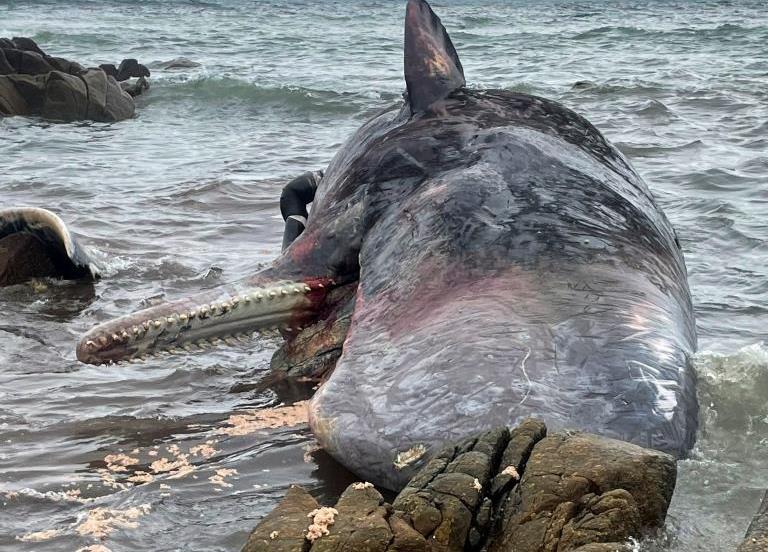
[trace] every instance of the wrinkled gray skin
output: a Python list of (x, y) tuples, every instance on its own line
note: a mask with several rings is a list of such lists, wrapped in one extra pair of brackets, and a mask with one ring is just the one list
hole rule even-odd
[[(543, 418), (551, 429), (577, 428), (682, 455), (692, 446), (698, 418), (693, 375), (688, 359), (695, 348), (695, 328), (684, 262), (673, 230), (643, 182), (620, 153), (585, 119), (553, 101), (506, 91), (479, 91), (464, 89), (461, 65), (444, 30), (425, 1), (410, 0), (406, 17), (406, 78), (409, 98), (367, 122), (335, 156), (320, 184), (306, 230), (269, 269), (240, 284), (136, 313), (93, 329), (80, 343), (77, 356), (87, 362), (110, 362), (182, 346), (203, 335), (207, 338), (309, 320), (322, 310), (324, 289), (358, 280), (352, 323), (336, 369), (310, 402), (310, 424), (322, 446), (362, 479), (398, 490), (443, 443), (532, 416)], [(242, 301), (277, 289), (275, 301)], [(200, 319), (198, 307), (212, 301), (215, 314)], [(163, 324), (143, 333), (140, 321), (153, 319)], [(179, 322), (180, 311), (193, 315)]]

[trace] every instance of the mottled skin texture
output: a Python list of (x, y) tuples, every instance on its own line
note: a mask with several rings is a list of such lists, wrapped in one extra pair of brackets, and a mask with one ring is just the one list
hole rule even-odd
[(533, 416), (542, 417), (551, 428), (575, 427), (681, 455), (692, 445), (697, 424), (694, 381), (687, 357), (695, 348), (694, 322), (683, 260), (671, 226), (626, 160), (582, 117), (551, 101), (512, 92), (461, 90), (441, 104), (438, 116), (430, 112), (403, 122), (403, 112), (391, 111), (369, 126), (377, 128), (389, 118), (391, 129), (366, 145), (363, 155), (345, 164), (344, 176), (328, 186), (326, 196), (340, 197), (346, 181), (365, 191), (362, 213), (359, 286), (351, 328), (335, 371), (311, 402), (311, 424), (322, 445), (354, 471), (383, 486), (397, 489), (414, 473), (412, 469), (397, 470), (391, 465), (397, 453), (422, 443), (432, 452), (443, 442)]
[(358, 281), (351, 325), (336, 369), (310, 402), (310, 423), (321, 445), (364, 480), (398, 490), (443, 443), (496, 427), (514, 425), (527, 415), (542, 418), (552, 430), (573, 427), (682, 455), (692, 446), (698, 417), (693, 372), (687, 359), (695, 348), (695, 327), (683, 259), (671, 226), (632, 167), (585, 119), (553, 101), (507, 91), (477, 91), (464, 89), (460, 63), (441, 24), (423, 0), (409, 0), (406, 21), (406, 102), (379, 113), (346, 142), (325, 171), (305, 230), (270, 268), (237, 285), (142, 311), (99, 326), (81, 340), (77, 357), (86, 362), (111, 362), (186, 345), (202, 337), (208, 345), (219, 337), (275, 325), (298, 325), (322, 314), (327, 289)]

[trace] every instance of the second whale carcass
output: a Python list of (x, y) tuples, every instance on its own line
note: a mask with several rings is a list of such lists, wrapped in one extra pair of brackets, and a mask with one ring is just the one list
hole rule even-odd
[(300, 326), (322, 317), (330, 289), (357, 282), (352, 319), (337, 366), (310, 402), (310, 424), (322, 446), (361, 478), (392, 489), (400, 488), (443, 443), (532, 416), (543, 418), (551, 429), (578, 428), (681, 455), (693, 445), (697, 423), (695, 380), (689, 357), (696, 345), (694, 318), (683, 257), (672, 226), (633, 167), (587, 120), (556, 102), (518, 92), (467, 89), (459, 57), (438, 17), (424, 0), (409, 0), (405, 19), (405, 100), (370, 119), (341, 147), (320, 180), (306, 228), (272, 265), (244, 281), (127, 315), (94, 328), (78, 343), (78, 359), (91, 363), (113, 363), (163, 351), (183, 352), (269, 327)]

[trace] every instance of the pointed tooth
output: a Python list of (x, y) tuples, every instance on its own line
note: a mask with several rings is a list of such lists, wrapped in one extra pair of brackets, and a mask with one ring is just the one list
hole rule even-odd
[(214, 338), (210, 340), (210, 343), (213, 345), (219, 345), (224, 342), (219, 338)]
[(268, 293), (269, 300), (270, 299), (274, 299), (277, 295), (278, 294), (274, 291), (270, 290)]
[(252, 300), (250, 296), (249, 295), (245, 295), (242, 299), (243, 302), (247, 304), (249, 304), (251, 301)]
[(280, 288), (280, 293), (282, 296), (286, 296), (289, 295), (290, 291), (290, 290), (286, 288), (282, 288), (281, 290)]
[(152, 324), (157, 329), (158, 329), (164, 326), (163, 321), (158, 319), (159, 320), (154, 320)]
[(132, 332), (134, 336), (138, 336), (141, 332), (139, 326), (133, 326), (132, 328)]
[(176, 323), (176, 319), (172, 316), (171, 317), (167, 317), (165, 321), (166, 321), (168, 325), (172, 325)]
[(302, 290), (304, 293), (308, 293), (311, 291), (311, 287), (308, 285), (304, 284)]
[(185, 313), (183, 313), (179, 315), (179, 319), (180, 323), (185, 324), (188, 322), (189, 318), (189, 316)]
[(146, 332), (147, 331), (149, 330), (151, 326), (151, 322), (149, 320), (145, 320), (142, 324)]
[(92, 350), (96, 348), (96, 344), (94, 341), (90, 340), (89, 339), (86, 343), (86, 346), (90, 349)]
[(103, 345), (107, 345), (108, 341), (108, 338), (105, 336), (103, 335), (98, 338), (99, 342)]
[(123, 330), (121, 333), (121, 338), (124, 340), (128, 340), (130, 337), (129, 333), (127, 331)]
[(318, 289), (324, 289), (324, 285), (322, 283), (318, 283), (317, 286)]
[(233, 335), (228, 337), (224, 338), (224, 342), (229, 345), (232, 346), (237, 345), (237, 342)]

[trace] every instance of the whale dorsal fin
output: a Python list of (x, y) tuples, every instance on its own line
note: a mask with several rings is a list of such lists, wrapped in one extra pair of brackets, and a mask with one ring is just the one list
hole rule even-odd
[(410, 104), (413, 113), (425, 111), (436, 101), (443, 99), (455, 90), (464, 86), (465, 80), (461, 63), (448, 34), (440, 20), (425, 0), (408, 0), (405, 23), (404, 70)]

